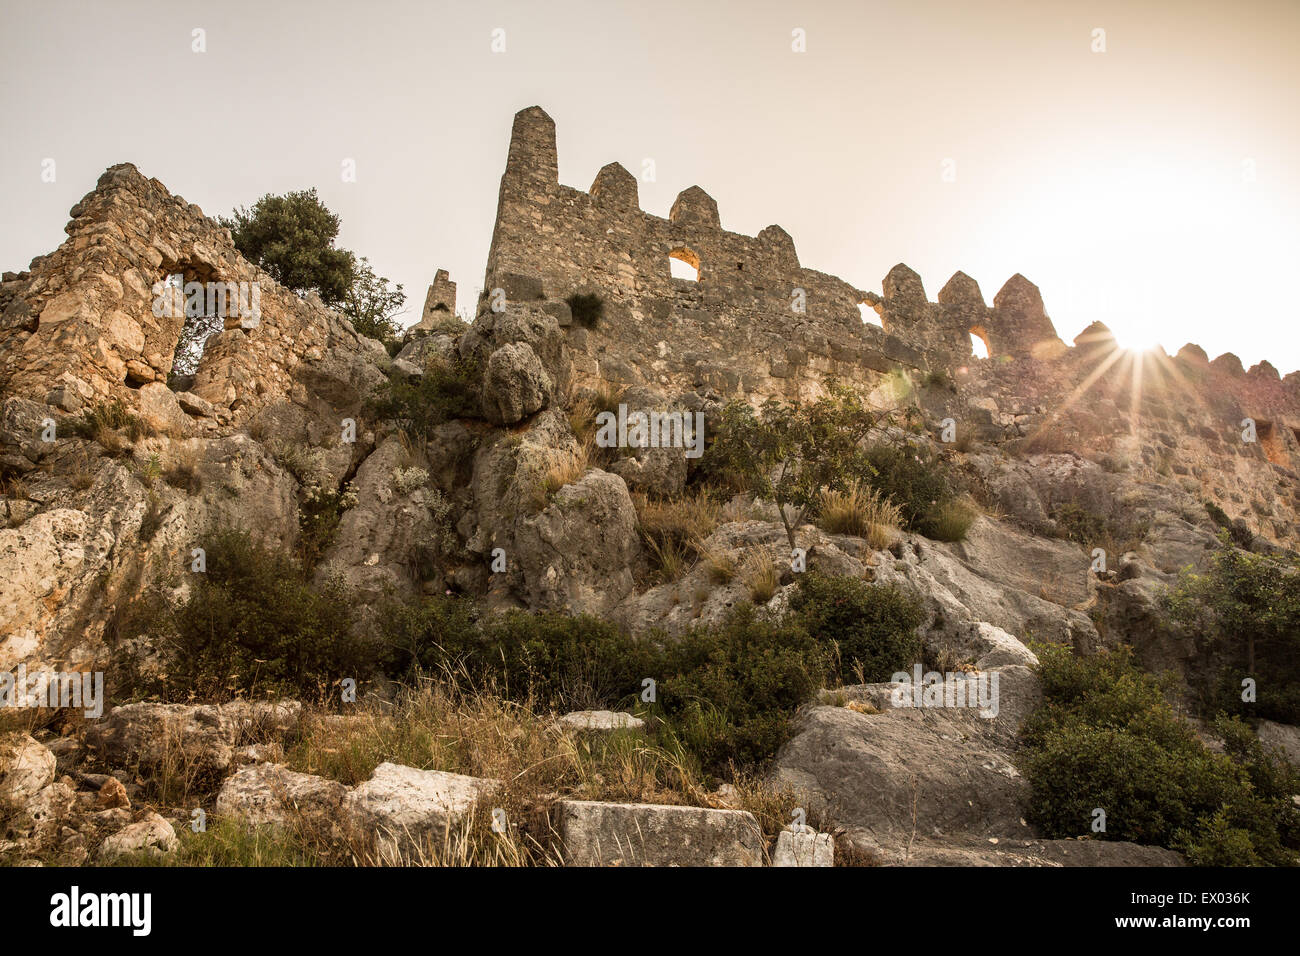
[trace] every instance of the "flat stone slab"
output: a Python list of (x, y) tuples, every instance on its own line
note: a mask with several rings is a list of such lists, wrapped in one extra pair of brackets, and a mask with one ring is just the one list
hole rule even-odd
[(773, 867), (834, 867), (834, 842), (830, 834), (819, 833), (809, 830), (797, 832), (790, 830), (783, 830), (778, 836), (772, 863)]
[(593, 732), (609, 732), (617, 730), (643, 730), (646, 724), (643, 720), (627, 713), (603, 710), (569, 712), (556, 720), (556, 726), (565, 730)]
[(418, 851), (429, 837), (440, 847), (455, 824), (472, 809), (477, 801), (500, 787), (501, 781), (439, 771), (428, 771), (385, 762), (377, 767), (371, 779), (356, 787), (345, 799), (345, 812), (352, 827), (361, 832), (371, 832), (384, 853)]
[(557, 804), (558, 828), (564, 847), (566, 864), (572, 866), (763, 866), (763, 840), (757, 820), (749, 812), (682, 806), (616, 803), (597, 801), (561, 801)]

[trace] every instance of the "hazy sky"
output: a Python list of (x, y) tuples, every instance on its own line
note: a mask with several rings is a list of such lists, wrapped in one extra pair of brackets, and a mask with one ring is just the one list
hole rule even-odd
[[(616, 159), (637, 175), (652, 158), (657, 181), (641, 183), (641, 208), (665, 216), (678, 191), (697, 183), (717, 200), (724, 228), (752, 235), (774, 222), (793, 235), (801, 262), (872, 290), (899, 260), (920, 272), (931, 299), (957, 268), (977, 278), (988, 300), (1018, 271), (1039, 285), (1058, 330), (1068, 342), (1094, 318), (1107, 322), (1125, 345), (1199, 343), (1213, 356), (1231, 349), (1248, 365), (1268, 357), (1283, 373), (1300, 368), (1300, 315), (1289, 289), (1300, 260), (1300, 10), (1299, 2), (1053, 2), (1049, 0), (898, 0), (894, 2), (477, 2), (80, 2), (4, 0), (0, 52), (0, 183), (4, 212), (0, 268), (18, 270), (62, 241), (67, 212), (109, 165), (128, 160), (213, 216), (269, 193), (314, 186), (344, 221), (340, 241), (407, 288), (409, 322), (415, 321), (435, 268), (448, 268), (466, 304), (481, 283), (513, 113), (539, 103), (557, 120), (561, 182), (587, 189), (601, 165)], [(341, 182), (343, 159), (356, 160), (357, 183)], [(41, 182), (42, 161), (55, 159), (56, 182)], [(806, 53), (791, 50), (794, 29), (806, 31)], [(206, 53), (192, 52), (194, 29), (205, 30)], [(505, 53), (491, 51), (495, 28), (505, 30)], [(1105, 52), (1093, 52), (1095, 29), (1104, 30)]]

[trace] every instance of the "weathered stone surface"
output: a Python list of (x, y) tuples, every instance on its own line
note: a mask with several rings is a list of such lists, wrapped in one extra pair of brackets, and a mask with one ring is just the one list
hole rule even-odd
[(386, 762), (379, 765), (370, 779), (356, 787), (345, 799), (345, 812), (354, 831), (372, 835), (382, 858), (389, 861), (425, 851), (430, 841), (435, 849), (455, 839), (454, 829), (477, 802), (500, 787), (500, 781), (438, 771), (427, 771)]
[(568, 866), (761, 866), (763, 862), (761, 831), (752, 813), (694, 807), (565, 800), (556, 804), (557, 828), (563, 842)]
[(234, 746), (249, 735), (283, 735), (295, 727), (301, 716), (302, 707), (299, 702), (286, 700), (275, 703), (236, 701), (223, 705), (197, 705), (137, 703), (115, 708), (102, 720), (88, 725), (85, 740), (98, 759), (109, 766), (155, 770), (181, 758), (192, 773), (217, 774), (231, 768)]
[(19, 732), (10, 732), (0, 736), (0, 803), (23, 805), (40, 791), (53, 782), (56, 764), (56, 759), (50, 751), (27, 734)]
[(630, 730), (639, 731), (644, 729), (645, 723), (642, 719), (626, 713), (602, 710), (578, 711), (568, 713), (559, 718), (556, 723), (560, 729), (574, 731), (597, 732), (609, 732), (617, 730)]
[(1260, 720), (1256, 729), (1260, 742), (1267, 748), (1281, 750), (1288, 761), (1300, 767), (1300, 728), (1267, 720)]
[(142, 852), (154, 856), (162, 856), (175, 851), (179, 845), (179, 841), (171, 824), (157, 813), (149, 812), (140, 820), (127, 826), (105, 839), (99, 851), (101, 859), (108, 859), (125, 854)]
[(241, 770), (226, 780), (217, 797), (215, 807), (218, 814), (235, 818), (246, 824), (287, 826), (300, 819), (328, 820), (337, 816), (348, 790), (341, 783), (317, 776), (291, 771), (279, 764), (261, 764)]
[(513, 424), (543, 408), (549, 400), (552, 383), (535, 352), (525, 343), (511, 343), (494, 351), (488, 361), (483, 386), (483, 410), (488, 419), (499, 424)]
[(931, 837), (968, 834), (984, 837), (1032, 836), (1021, 821), (1028, 786), (1011, 760), (1015, 729), (1036, 701), (1018, 702), (1036, 693), (1036, 684), (1025, 668), (1010, 667), (997, 670), (1005, 679), (999, 689), (998, 717), (982, 718), (974, 709), (891, 707), (892, 685), (867, 685), (868, 694), (845, 695), (871, 701), (874, 714), (847, 707), (813, 706), (796, 718), (795, 735), (780, 751), (774, 766), (774, 780), (805, 795), (810, 805), (823, 809), (836, 824), (864, 832), (881, 847), (905, 843), (913, 833)]
[(818, 833), (808, 830), (797, 831), (783, 830), (779, 834), (772, 861), (773, 867), (834, 867), (834, 841), (830, 834)]
[(609, 609), (635, 589), (631, 563), (639, 549), (636, 514), (624, 482), (616, 476), (593, 468), (572, 484), (563, 486), (541, 512), (521, 519), (515, 531), (515, 545), (530, 608), (567, 609), (575, 613), (599, 613)]

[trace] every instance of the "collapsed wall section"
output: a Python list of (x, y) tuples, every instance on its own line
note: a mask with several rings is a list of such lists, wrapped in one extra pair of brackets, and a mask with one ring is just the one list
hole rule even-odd
[[(280, 396), (308, 402), (303, 379), (357, 375), (347, 364), (363, 364), (376, 348), (312, 295), (303, 300), (241, 257), (227, 231), (128, 163), (107, 169), (94, 189), (72, 208), (67, 240), (55, 251), (32, 261), (29, 273), (7, 273), (0, 294), (0, 390), (74, 411), (101, 401), (119, 399), (132, 405), (140, 388), (169, 381), (186, 318), (184, 289), (192, 282), (213, 289), (203, 296), (205, 311), (215, 301), (216, 332), (207, 339), (188, 391), (239, 419)], [(179, 288), (167, 285), (172, 276), (180, 276)]]

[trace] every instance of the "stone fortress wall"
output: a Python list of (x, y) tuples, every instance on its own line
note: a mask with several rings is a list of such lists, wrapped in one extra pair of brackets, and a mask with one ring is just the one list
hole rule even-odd
[[(617, 341), (619, 348), (586, 347), (585, 335), (576, 336), (575, 351), (588, 354), (587, 375), (616, 382), (697, 385), (728, 393), (804, 395), (827, 373), (859, 378), (872, 373), (950, 369), (970, 360), (972, 331), (985, 339), (994, 355), (1055, 355), (1063, 348), (1045, 312), (1037, 288), (1017, 274), (986, 307), (974, 281), (958, 272), (934, 303), (927, 301), (919, 277), (904, 265), (896, 266), (885, 279), (881, 296), (800, 264), (793, 240), (779, 225), (770, 225), (753, 238), (722, 229), (717, 203), (696, 185), (679, 194), (666, 220), (639, 209), (636, 177), (616, 162), (601, 168), (589, 193), (559, 184), (555, 122), (535, 106), (515, 116), (484, 284), (485, 290), (504, 289), (509, 299), (562, 299), (579, 292), (598, 292), (605, 301), (607, 319), (596, 337)], [(673, 257), (696, 267), (699, 281), (673, 278), (669, 270)], [(874, 308), (883, 326), (862, 322), (860, 304)]]
[[(680, 193), (666, 220), (640, 210), (635, 176), (616, 162), (601, 168), (588, 193), (559, 183), (555, 123), (540, 107), (530, 107), (514, 118), (479, 312), (489, 309), (492, 290), (502, 290), (508, 302), (532, 302), (560, 315), (577, 385), (642, 385), (662, 394), (802, 398), (817, 395), (827, 374), (870, 386), (902, 377), (934, 422), (952, 416), (961, 433), (989, 443), (1033, 443), (1059, 451), (1109, 456), (1117, 468), (1135, 462), (1177, 480), (1187, 492), (1221, 504), (1270, 541), (1300, 544), (1300, 372), (1281, 377), (1267, 361), (1246, 370), (1231, 353), (1210, 361), (1201, 347), (1188, 344), (1173, 357), (1160, 353), (1139, 357), (1121, 351), (1107, 327), (1097, 322), (1068, 346), (1058, 337), (1036, 285), (1017, 273), (986, 303), (976, 280), (958, 271), (930, 302), (919, 274), (899, 263), (884, 278), (880, 295), (800, 264), (792, 238), (776, 224), (751, 237), (723, 230), (716, 202), (696, 185)], [(606, 315), (594, 330), (565, 321), (565, 298), (584, 291), (600, 294)], [(698, 268), (698, 282), (671, 277), (673, 257)], [(869, 305), (880, 317), (880, 326), (863, 322), (858, 305)], [(971, 336), (984, 340), (990, 358), (973, 358)], [(1245, 418), (1256, 423), (1257, 442), (1240, 439)], [(801, 289), (806, 306), (802, 313), (791, 307)], [(951, 387), (926, 388), (937, 379)]]
[[(929, 419), (954, 418), (963, 432), (993, 443), (1068, 433), (1059, 450), (1086, 453), (1105, 447), (1163, 469), (1279, 542), (1300, 540), (1300, 372), (1283, 377), (1266, 361), (1246, 370), (1231, 353), (1211, 360), (1197, 345), (1155, 359), (1139, 389), (1104, 325), (1094, 325), (1069, 347), (1057, 337), (1036, 286), (1017, 274), (986, 304), (976, 282), (959, 271), (930, 302), (918, 274), (901, 264), (889, 270), (879, 295), (800, 264), (792, 239), (777, 225), (750, 237), (723, 230), (715, 202), (696, 186), (681, 193), (666, 220), (639, 210), (636, 178), (616, 163), (601, 169), (589, 193), (559, 184), (554, 122), (535, 106), (515, 116), (479, 312), (487, 312), (492, 291), (558, 317), (573, 384), (643, 385), (664, 396), (806, 398), (817, 394), (827, 373), (870, 386), (901, 378), (915, 388)], [(387, 363), (380, 344), (362, 337), (314, 296), (300, 298), (238, 255), (226, 229), (125, 163), (111, 168), (73, 209), (63, 245), (0, 281), (0, 393), (75, 413), (104, 400), (184, 410), (185, 432), (222, 433), (246, 424), (267, 406), (284, 401), (331, 419), (355, 413)], [(208, 340), (193, 381), (167, 388), (183, 318), (154, 315), (155, 284), (178, 271), (186, 280), (259, 283), (261, 321), (247, 328), (234, 316)], [(455, 315), (455, 283), (440, 269), (429, 291), (421, 324), (433, 328)], [(596, 292), (605, 300), (605, 318), (590, 330), (574, 322), (564, 299), (578, 292)], [(698, 282), (672, 278), (668, 264), (675, 256), (699, 268)], [(975, 360), (969, 347), (972, 333), (988, 343), (991, 359)], [(1252, 418), (1259, 440), (1242, 442), (1240, 422)], [(860, 304), (874, 308), (884, 328), (861, 321)], [(954, 383), (953, 389), (926, 387), (935, 377)], [(791, 308), (802, 290), (805, 310)]]

